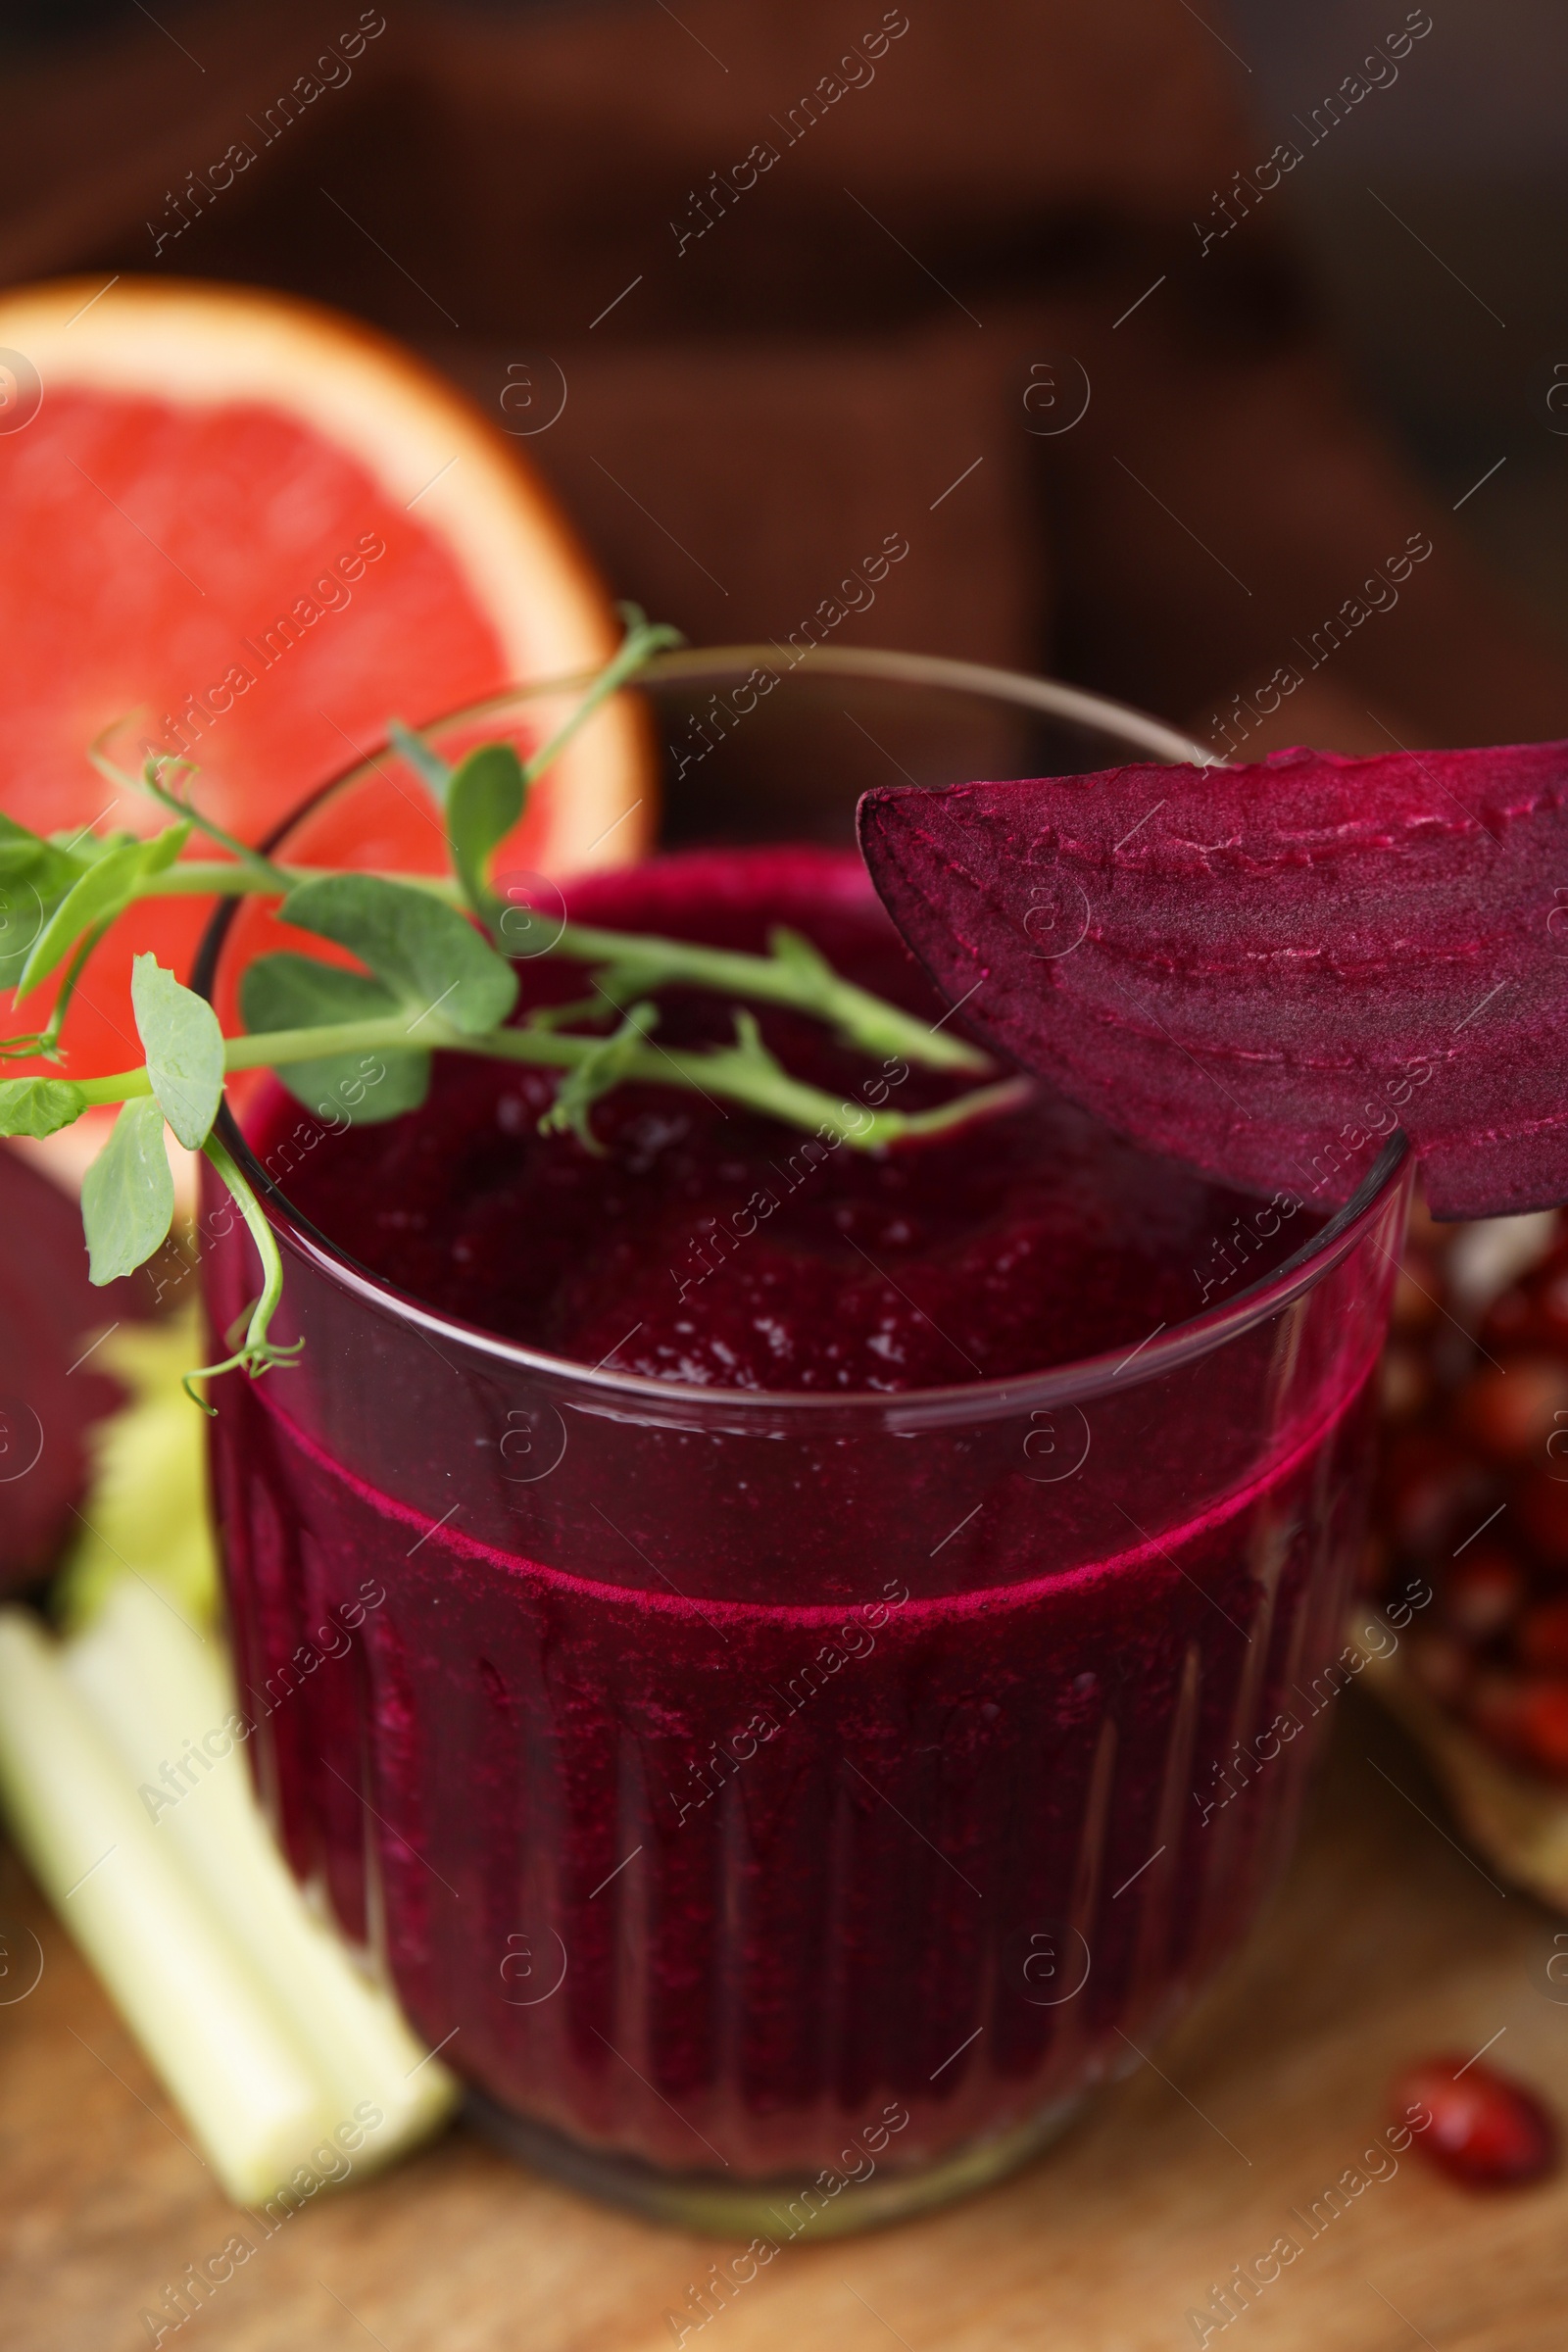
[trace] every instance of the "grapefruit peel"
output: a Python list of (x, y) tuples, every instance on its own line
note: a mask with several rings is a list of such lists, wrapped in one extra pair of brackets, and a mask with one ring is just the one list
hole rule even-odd
[[(43, 501), (56, 513), (66, 489), (112, 516), (122, 588), (113, 610), (122, 631), (132, 564), (151, 582), (181, 558), (201, 576), (160, 624), (159, 643), (187, 686), (223, 671), (229, 635), (212, 619), (253, 633), (257, 565), (273, 550), (302, 589), (325, 557), (311, 535), (307, 518), (351, 475), (410, 543), (369, 562), (411, 561), (415, 540), (428, 548), (494, 647), (485, 670), (431, 674), (429, 647), (367, 623), (419, 678), (420, 721), (513, 682), (591, 673), (611, 657), (615, 628), (592, 566), (552, 495), (501, 433), (461, 393), (393, 339), (311, 302), (251, 288), (163, 277), (52, 281), (0, 295), (0, 343), (25, 354), (46, 387), (40, 416), (10, 446), (26, 461), (12, 499)], [(553, 781), (551, 858), (561, 872), (589, 864), (596, 836), (646, 790), (646, 761), (635, 712), (624, 707), (573, 751)], [(16, 762), (40, 810), (71, 771), (70, 714), (99, 705), (104, 716), (124, 705), (99, 702), (111, 676), (124, 674), (124, 649), (91, 632), (96, 609), (72, 612), (75, 664), (68, 693), (40, 706), (18, 678), (34, 734)], [(288, 783), (270, 770), (273, 726), (222, 763), (217, 789), (267, 831), (299, 797), (310, 776)], [(158, 535), (154, 548), (105, 503), (126, 477), (106, 471), (116, 448), (127, 466), (146, 458), (145, 507), (132, 510)], [(332, 704), (352, 734), (381, 715), (367, 700), (399, 658), (377, 650), (355, 663), (353, 707)], [(269, 463), (237, 475), (231, 459), (237, 433), (269, 429)], [(221, 544), (208, 519), (197, 547), (180, 536), (180, 523), (222, 492)], [(315, 709), (294, 710), (293, 649), (277, 673), (291, 697), (284, 737), (295, 744)], [(96, 403), (90, 444), (64, 435), (69, 403)], [(27, 570), (24, 622), (47, 607), (53, 575)], [(230, 732), (276, 681), (260, 679), (220, 724)], [(153, 676), (137, 685), (162, 710), (174, 681)], [(299, 479), (278, 475), (283, 440), (308, 472)], [(322, 777), (342, 762), (326, 729)], [(336, 613), (326, 625), (340, 632), (363, 624)], [(305, 643), (326, 642), (320, 624), (306, 623)], [(15, 658), (37, 659), (24, 631)], [(41, 464), (39, 436), (48, 431), (51, 464)], [(308, 471), (312, 451), (330, 480)]]
[(1134, 764), (1092, 774), (866, 794), (859, 807), (859, 841), (875, 886), (906, 941), (972, 1031), (1134, 1140), (1225, 1181), (1338, 1204), (1357, 1190), (1382, 1143), (1402, 1127), (1419, 1160), (1432, 1212), (1445, 1220), (1518, 1213), (1568, 1201), (1568, 743), (1351, 759), (1298, 749), (1238, 767)]
[[(394, 697), (420, 723), (523, 686), (542, 733), (613, 651), (618, 634), (610, 601), (566, 516), (520, 450), (458, 390), (397, 343), (324, 308), (259, 289), (122, 276), (14, 288), (0, 295), (0, 344), (23, 356), (43, 396), (0, 445), (0, 525), (14, 560), (0, 588), (0, 692), (8, 709), (6, 810), (38, 834), (82, 826), (99, 805), (84, 801), (79, 746), (115, 718), (127, 767), (151, 754), (201, 760), (208, 809), (249, 841), (265, 837), (363, 746), (373, 748)], [(651, 840), (655, 806), (651, 730), (625, 698), (567, 751), (512, 848), (516, 865), (558, 876), (636, 860)], [(132, 1023), (122, 985), (134, 946), (185, 976), (210, 911), (192, 881), (185, 897), (140, 902), (125, 914), (108, 986), (74, 995), (67, 1037), (78, 1075), (116, 1069)], [(387, 781), (379, 863), (423, 867), (435, 843), (427, 809)], [(0, 987), (16, 975), (7, 952), (33, 936), (31, 896), (13, 897), (0, 842)], [(58, 1037), (50, 987), (28, 1010), (32, 1027)], [(109, 818), (146, 833), (150, 811), (138, 796)]]

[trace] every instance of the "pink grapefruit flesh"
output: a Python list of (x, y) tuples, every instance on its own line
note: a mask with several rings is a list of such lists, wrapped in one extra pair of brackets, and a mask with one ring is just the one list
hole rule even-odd
[[(234, 834), (259, 841), (315, 787), (379, 744), (392, 714), (416, 725), (517, 681), (574, 674), (601, 664), (619, 638), (614, 614), (571, 532), (513, 443), (400, 347), (315, 307), (225, 287), (121, 279), (27, 288), (0, 299), (0, 348), (21, 354), (37, 376), (37, 409), (12, 403), (13, 429), (0, 434), (0, 520), (9, 556), (0, 578), (0, 808), (39, 831), (121, 823), (142, 832), (165, 820), (142, 795), (116, 797), (87, 763), (86, 747), (117, 720), (111, 752), (132, 769), (150, 747), (191, 759), (199, 804)], [(503, 862), (552, 872), (635, 858), (646, 840), (653, 800), (641, 733), (624, 708), (599, 715), (541, 787)], [(67, 1025), (71, 1074), (87, 1075), (139, 1058), (122, 975), (143, 947), (185, 970), (209, 907), (198, 902), (131, 910), (104, 948)], [(420, 788), (400, 768), (405, 797), (390, 863), (440, 863), (440, 826)], [(16, 1025), (42, 1017), (43, 993)]]

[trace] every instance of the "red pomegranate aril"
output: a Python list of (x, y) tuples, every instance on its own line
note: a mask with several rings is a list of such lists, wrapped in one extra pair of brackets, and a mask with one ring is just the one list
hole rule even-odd
[(1487, 1493), (1487, 1482), (1474, 1466), (1458, 1455), (1451, 1440), (1428, 1431), (1417, 1431), (1390, 1447), (1384, 1480), (1387, 1522), (1399, 1549), (1418, 1554), (1447, 1548), (1476, 1523), (1461, 1519), (1466, 1508)]
[(1527, 1760), (1542, 1771), (1554, 1777), (1568, 1777), (1568, 1679), (1556, 1677), (1529, 1681), (1522, 1695), (1516, 1736)]
[[(1384, 1592), (1401, 1576), (1423, 1575), (1437, 1595), (1434, 1607), (1406, 1636), (1402, 1664), (1412, 1683), (1515, 1770), (1557, 1785), (1568, 1781), (1568, 1216), (1562, 1216), (1545, 1248), (1484, 1308), (1478, 1347), (1467, 1349), (1453, 1321), (1428, 1329), (1409, 1300), (1410, 1327), (1394, 1341), (1384, 1361), (1384, 1452), (1370, 1548), (1381, 1543), (1389, 1554)], [(1437, 1225), (1419, 1208), (1412, 1215), (1405, 1260), (1412, 1274), (1467, 1322), (1464, 1300), (1449, 1293), (1447, 1251), (1456, 1228)]]
[(1442, 1590), (1444, 1616), (1456, 1633), (1471, 1642), (1485, 1642), (1500, 1632), (1514, 1617), (1525, 1595), (1525, 1579), (1521, 1568), (1499, 1544), (1489, 1543), (1475, 1544), (1456, 1561), (1445, 1577)]
[(1390, 1555), (1387, 1542), (1376, 1529), (1371, 1529), (1365, 1537), (1355, 1578), (1355, 1588), (1358, 1592), (1374, 1600), (1383, 1593), (1389, 1581)]
[(1403, 2120), (1414, 2108), (1431, 2114), (1430, 2126), (1416, 2131), (1414, 2142), (1429, 2160), (1462, 2185), (1479, 2188), (1522, 2186), (1544, 2179), (1556, 2167), (1559, 2136), (1554, 2117), (1532, 2088), (1478, 2060), (1439, 2056), (1412, 2067), (1392, 2085), (1394, 2112)]
[(1516, 1354), (1495, 1366), (1483, 1366), (1465, 1385), (1455, 1401), (1455, 1425), (1471, 1443), (1495, 1461), (1524, 1464), (1544, 1446), (1556, 1425), (1554, 1414), (1568, 1411), (1568, 1361), (1545, 1355)]
[(1543, 1333), (1568, 1347), (1568, 1271), (1556, 1271), (1542, 1287), (1537, 1303), (1537, 1310)]
[(1521, 1744), (1526, 1684), (1519, 1675), (1494, 1669), (1479, 1676), (1471, 1689), (1465, 1709), (1473, 1729), (1492, 1743), (1507, 1752), (1515, 1752)]
[(1520, 1658), (1529, 1667), (1568, 1673), (1568, 1596), (1536, 1603), (1526, 1610), (1519, 1627), (1516, 1642)]
[(1490, 1348), (1516, 1348), (1537, 1339), (1538, 1318), (1532, 1298), (1521, 1287), (1513, 1287), (1501, 1294), (1489, 1307), (1482, 1325), (1482, 1338)]
[(1568, 1570), (1568, 1477), (1559, 1477), (1544, 1469), (1535, 1469), (1522, 1480), (1517, 1491), (1513, 1513), (1521, 1530), (1546, 1565)]

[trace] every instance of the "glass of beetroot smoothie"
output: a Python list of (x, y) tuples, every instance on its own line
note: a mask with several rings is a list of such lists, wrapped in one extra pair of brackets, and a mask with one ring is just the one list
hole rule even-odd
[[(472, 2088), (472, 2114), (522, 2155), (601, 2195), (765, 2246), (900, 2216), (999, 2176), (1056, 2134), (1098, 2085), (1130, 2069), (1233, 1947), (1290, 1852), (1363, 1523), (1371, 1396), (1407, 1190), (1397, 1138), (1339, 1213), (1231, 1193), (1137, 1149), (1047, 1092), (981, 1124), (869, 1155), (672, 1088), (623, 1086), (595, 1109), (603, 1156), (536, 1127), (554, 1083), (539, 1070), (442, 1057), (424, 1108), (368, 1128), (312, 1113), (262, 1077), (226, 1136), (280, 1236), (287, 1281), (275, 1336), (307, 1342), (298, 1368), (215, 1385), (214, 1463), (232, 1619), (262, 1788), (289, 1856)], [(946, 1014), (885, 917), (850, 841), (855, 794), (900, 767), (911, 783), (1089, 768), (1187, 748), (1152, 721), (1040, 682), (906, 657), (762, 653), (665, 657), (636, 692), (664, 743), (671, 830), (730, 838), (561, 887), (573, 921), (759, 951), (779, 922), (808, 935), (842, 972), (936, 1021)], [(315, 799), (274, 847), (289, 862), (373, 862), (409, 777), (384, 754)], [(866, 1105), (939, 1102), (953, 1081), (847, 1049), (804, 1015), (773, 1011), (762, 1033), (790, 1070)], [(213, 1199), (203, 1258), (212, 1323), (221, 1332), (256, 1287), (249, 1244)], [(279, 935), (253, 902), (216, 919), (201, 981), (228, 1016), (243, 964)], [(531, 890), (519, 963), (524, 1008), (582, 995), (582, 967), (549, 955), (550, 893)], [(724, 1003), (666, 991), (660, 1038), (680, 1045), (728, 1035)], [(521, 697), (429, 730), (439, 750), (527, 724)], [(1041, 904), (1041, 954), (1071, 953), (1074, 909)]]

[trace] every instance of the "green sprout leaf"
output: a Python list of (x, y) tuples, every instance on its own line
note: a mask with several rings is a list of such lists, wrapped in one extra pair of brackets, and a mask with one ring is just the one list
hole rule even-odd
[(564, 1075), (552, 1104), (538, 1122), (540, 1134), (573, 1132), (589, 1153), (603, 1157), (605, 1150), (593, 1133), (589, 1114), (595, 1102), (621, 1083), (635, 1060), (637, 1052), (659, 1020), (658, 1007), (644, 1001), (631, 1006), (616, 1031), (597, 1045)]
[(16, 820), (0, 812), (0, 881), (29, 880), (44, 893), (59, 899), (76, 878), (85, 862), (62, 846), (19, 824)]
[(23, 1078), (0, 1082), (0, 1135), (43, 1138), (73, 1123), (87, 1105), (86, 1098), (79, 1087), (70, 1082), (43, 1078)]
[[(287, 951), (261, 957), (246, 969), (240, 985), (240, 1008), (248, 1030), (258, 1033), (383, 1020), (399, 1012), (399, 1000), (370, 976)], [(422, 1104), (428, 1089), (431, 1057), (427, 1052), (380, 1050), (371, 1055), (356, 1050), (281, 1065), (275, 1074), (304, 1106), (326, 1118), (337, 1110), (357, 1124), (380, 1123)]]
[(134, 1270), (157, 1250), (171, 1231), (174, 1201), (172, 1179), (164, 1143), (164, 1111), (153, 1097), (139, 1097), (123, 1103), (106, 1146), (87, 1169), (82, 1185), (81, 1201), (93, 1284), (101, 1286)]
[(569, 742), (609, 700), (639, 673), (659, 652), (684, 644), (683, 633), (668, 624), (649, 622), (639, 607), (625, 602), (617, 608), (627, 632), (617, 652), (598, 674), (557, 732), (529, 758), (523, 772), (530, 785), (557, 760)]
[(796, 976), (803, 986), (813, 986), (825, 992), (838, 984), (839, 975), (813, 943), (804, 935), (787, 926), (776, 925), (768, 933), (768, 948), (775, 959)]
[(210, 1131), (221, 1098), (224, 1068), (224, 1041), (212, 1005), (182, 984), (148, 952), (133, 958), (131, 993), (137, 1029), (146, 1052), (148, 1075), (154, 1097), (180, 1144), (198, 1150)]
[[(618, 1084), (685, 1087), (869, 1152), (917, 1136), (944, 1134), (1026, 1100), (1030, 1081), (1009, 1078), (921, 1110), (863, 1108), (792, 1075), (766, 1047), (748, 1001), (811, 1014), (857, 1050), (943, 1070), (991, 1070), (987, 1055), (840, 976), (808, 938), (779, 927), (763, 956), (568, 922), (538, 949), (591, 967), (591, 996), (539, 1007), (514, 1026), (518, 977), (480, 927), (496, 915), (491, 871), (498, 846), (524, 812), (531, 785), (596, 711), (679, 635), (623, 607), (627, 637), (592, 680), (549, 682), (552, 697), (582, 685), (558, 730), (526, 760), (506, 740), (476, 745), (455, 768), (408, 728), (393, 724), (392, 740), (444, 810), (453, 874), (414, 876), (281, 868), (190, 806), (178, 781), (189, 763), (150, 758), (140, 784), (181, 821), (146, 841), (120, 830), (41, 837), (0, 813), (0, 986), (15, 976), (16, 994), (53, 978), (52, 1003), (42, 1030), (0, 1038), (0, 1062), (37, 1054), (62, 1062), (62, 1022), (85, 966), (122, 910), (141, 898), (205, 895), (280, 897), (280, 917), (357, 957), (354, 969), (288, 951), (257, 958), (242, 975), (239, 996), (248, 1034), (224, 1041), (213, 1011), (149, 954), (133, 959), (132, 996), (146, 1065), (84, 1079), (0, 1078), (0, 1135), (48, 1136), (95, 1104), (121, 1104), (119, 1119), (82, 1187), (92, 1280), (102, 1286), (145, 1262), (168, 1237), (174, 1204), (163, 1126), (204, 1152), (241, 1209), (262, 1266), (262, 1291), (226, 1333), (230, 1354), (199, 1379), (242, 1369), (253, 1377), (295, 1360), (303, 1341), (280, 1345), (268, 1336), (282, 1291), (282, 1260), (267, 1215), (214, 1130), (226, 1071), (273, 1070), (305, 1107), (347, 1124), (389, 1121), (426, 1101), (435, 1053), (459, 1051), (558, 1073), (558, 1096), (539, 1126), (601, 1152), (592, 1112)], [(688, 1051), (656, 1044), (657, 993), (668, 987), (709, 991), (731, 1000), (734, 1043)], [(177, 862), (194, 827), (227, 855)], [(130, 785), (97, 745), (90, 756), (118, 787)]]
[(371, 875), (342, 873), (310, 880), (292, 890), (279, 910), (284, 920), (337, 942), (359, 956), (413, 1017), (411, 1033), (429, 1016), (466, 1035), (483, 1035), (503, 1024), (514, 1005), (518, 985), (515, 973), (461, 913), (425, 893)]
[(0, 813), (0, 987), (10, 987), (52, 915), (82, 873), (85, 861)]
[(50, 852), (51, 846), (43, 837), (23, 826), (4, 812), (0, 812), (0, 875), (7, 875), (29, 870)]
[(122, 840), (93, 858), (56, 906), (32, 947), (15, 986), (19, 998), (48, 976), (82, 935), (109, 922), (132, 901), (143, 879), (171, 865), (189, 837), (190, 825), (181, 821), (149, 840)]
[(446, 800), (446, 824), (451, 859), (472, 909), (483, 918), (488, 914), (491, 898), (489, 868), (495, 848), (522, 815), (528, 787), (517, 754), (509, 743), (496, 742), (477, 747), (466, 757), (451, 777)]

